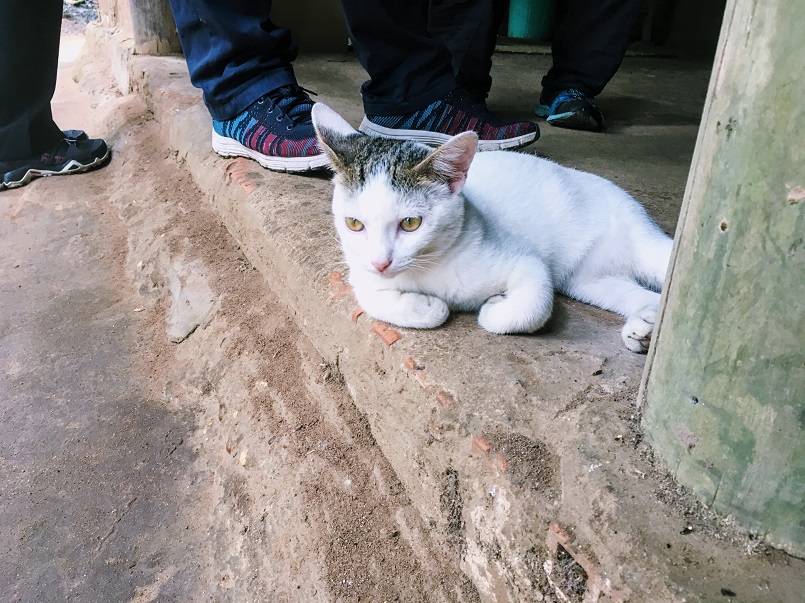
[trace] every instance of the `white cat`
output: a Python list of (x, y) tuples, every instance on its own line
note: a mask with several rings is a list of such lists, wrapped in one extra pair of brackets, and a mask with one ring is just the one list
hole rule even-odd
[(328, 154), (335, 174), (333, 204), (335, 223), (350, 271), (348, 277), (361, 308), (373, 317), (402, 327), (431, 328), (442, 325), (451, 310), (479, 311), (478, 324), (492, 333), (531, 333), (541, 328), (551, 316), (555, 288), (565, 295), (619, 313), (628, 319), (621, 333), (627, 348), (638, 353), (647, 351), (660, 299), (659, 291), (668, 267), (672, 241), (629, 194), (601, 177), (561, 166), (533, 155), (503, 151), (476, 153), (478, 140), (472, 131), (457, 135), (434, 150), (418, 143), (397, 141), (360, 134), (326, 105), (316, 104), (312, 112), (320, 147)]

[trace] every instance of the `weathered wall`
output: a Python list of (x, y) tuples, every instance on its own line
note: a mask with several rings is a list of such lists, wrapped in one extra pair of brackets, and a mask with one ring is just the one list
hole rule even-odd
[(805, 554), (805, 280), (805, 86), (801, 28), (805, 7), (800, 0), (729, 1), (680, 221), (680, 227), (662, 315), (643, 388), (644, 424), (657, 452), (664, 458), (679, 480), (720, 511), (734, 516), (744, 526), (763, 533), (771, 543), (797, 555)]
[(181, 47), (175, 29), (175, 24), (168, 0), (99, 0), (99, 13), (102, 24), (106, 27), (114, 27), (133, 39), (135, 53), (149, 55), (165, 55), (181, 53)]

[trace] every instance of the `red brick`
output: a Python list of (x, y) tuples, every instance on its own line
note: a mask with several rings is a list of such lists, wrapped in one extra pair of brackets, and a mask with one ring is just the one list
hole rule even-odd
[(357, 323), (358, 318), (365, 312), (358, 306), (356, 306), (351, 315), (352, 320)]
[(376, 320), (372, 325), (372, 331), (378, 335), (384, 343), (385, 345), (389, 347), (403, 337), (398, 331), (389, 328), (388, 324)]
[(348, 296), (352, 294), (352, 287), (348, 285), (344, 284), (344, 285), (332, 294), (331, 298), (334, 300), (339, 298), (343, 296)]
[(441, 392), (436, 397), (438, 402), (443, 405), (448, 406), (455, 404), (454, 398), (445, 392)]
[(345, 284), (343, 280), (343, 274), (337, 271), (332, 271), (328, 276), (328, 280), (332, 286), (342, 288)]
[(229, 181), (237, 183), (247, 195), (248, 195), (258, 188), (251, 178), (255, 173), (252, 167), (252, 162), (246, 160), (242, 158), (238, 158), (228, 164), (226, 170), (226, 174)]
[(481, 436), (477, 436), (472, 438), (472, 447), (485, 454), (486, 454), (492, 449), (491, 445)]

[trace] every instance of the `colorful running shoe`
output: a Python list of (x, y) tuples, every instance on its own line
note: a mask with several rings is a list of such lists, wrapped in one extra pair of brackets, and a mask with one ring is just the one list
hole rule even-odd
[(468, 131), (475, 131), (479, 137), (479, 147), (481, 151), (519, 148), (532, 143), (539, 138), (539, 129), (536, 123), (528, 121), (516, 122), (498, 117), (464, 91), (456, 89), (429, 105), (415, 112), (402, 115), (381, 116), (377, 115), (366, 115), (359, 128), (364, 133), (388, 138), (410, 140), (432, 145), (442, 144), (453, 136)]
[(56, 175), (64, 175), (85, 172), (103, 166), (110, 156), (110, 150), (103, 139), (88, 139), (85, 135), (83, 139), (76, 139), (64, 138), (52, 148), (44, 152), (40, 156), (28, 159), (8, 161), (0, 161), (0, 189), (21, 187), (35, 178)]
[(549, 124), (556, 126), (573, 129), (593, 131), (601, 131), (604, 127), (604, 119), (602, 113), (593, 99), (585, 94), (573, 89), (562, 91), (548, 104), (541, 95), (539, 104), (535, 110), (535, 114), (546, 119)]
[(328, 165), (328, 159), (318, 148), (310, 113), (313, 102), (299, 85), (288, 85), (268, 93), (253, 103), (234, 118), (226, 120), (213, 120), (212, 145), (216, 152), (225, 157), (241, 156), (253, 159), (267, 169), (286, 172), (306, 171)]

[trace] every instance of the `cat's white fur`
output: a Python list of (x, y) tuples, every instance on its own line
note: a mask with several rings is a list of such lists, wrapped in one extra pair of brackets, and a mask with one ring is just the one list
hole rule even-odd
[[(542, 327), (551, 315), (555, 289), (576, 299), (616, 312), (627, 318), (621, 334), (628, 349), (643, 353), (648, 347), (660, 299), (658, 291), (666, 275), (672, 242), (632, 197), (616, 185), (596, 175), (564, 167), (532, 155), (503, 151), (476, 153), (477, 137), (471, 132), (454, 137), (432, 153), (421, 168), (437, 174), (442, 182), (405, 196), (389, 186), (389, 174), (371, 174), (357, 191), (336, 180), (332, 205), (335, 222), (349, 269), (349, 279), (361, 308), (374, 318), (404, 327), (431, 328), (442, 325), (451, 310), (479, 311), (478, 324), (492, 333), (531, 333)], [(312, 113), (321, 146), (330, 154), (338, 174), (337, 152), (327, 144), (336, 136), (362, 136), (327, 106), (316, 104)], [(405, 233), (399, 225), (405, 217), (422, 217), (421, 227)], [(346, 228), (346, 217), (359, 219), (365, 228), (358, 233)]]

